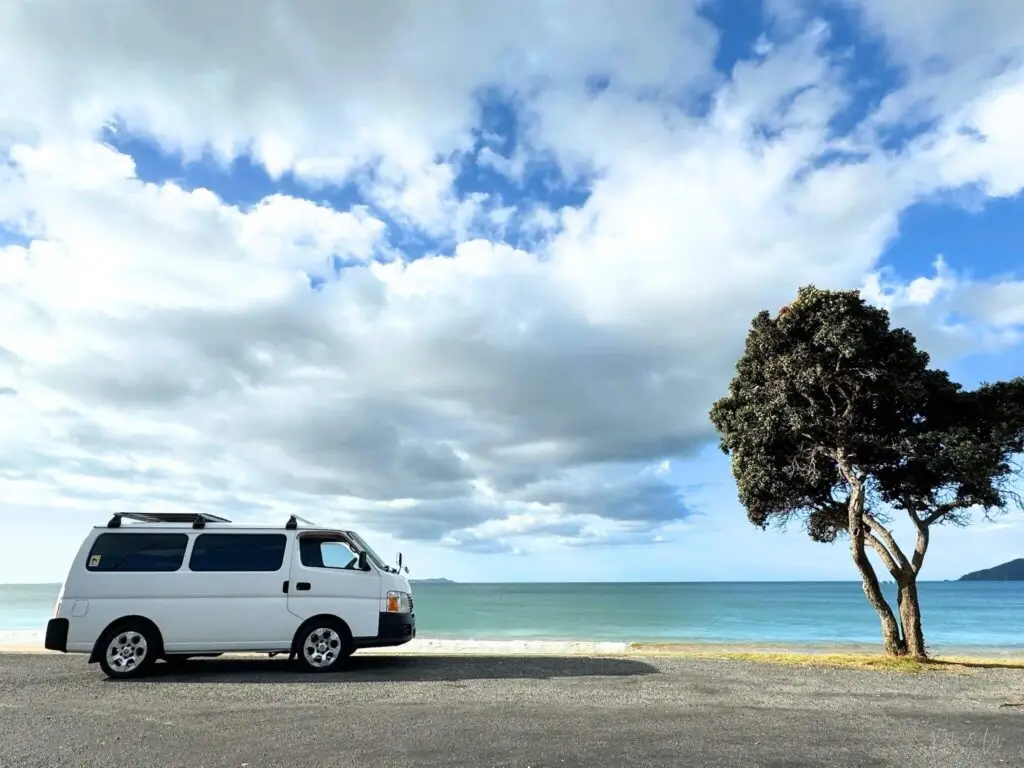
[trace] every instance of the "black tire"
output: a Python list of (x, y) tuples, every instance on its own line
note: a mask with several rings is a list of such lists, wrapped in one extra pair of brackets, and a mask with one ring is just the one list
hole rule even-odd
[(111, 679), (133, 679), (145, 676), (150, 672), (160, 655), (160, 637), (147, 622), (129, 620), (111, 627), (99, 641), (99, 664), (103, 672)]
[(337, 671), (354, 650), (351, 634), (344, 622), (331, 617), (321, 617), (305, 623), (296, 635), (294, 651), (299, 665), (304, 671), (318, 673)]

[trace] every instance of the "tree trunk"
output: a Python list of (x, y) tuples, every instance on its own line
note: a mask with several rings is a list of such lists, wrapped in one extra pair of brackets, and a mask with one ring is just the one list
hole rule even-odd
[(851, 554), (861, 576), (864, 593), (880, 618), (884, 650), (887, 655), (894, 656), (903, 655), (906, 651), (906, 645), (900, 635), (900, 628), (891, 608), (886, 601), (874, 570), (869, 560), (865, 549), (864, 492), (862, 482), (851, 482), (851, 492), (848, 502), (849, 530), (851, 545)]
[(899, 600), (899, 612), (906, 652), (910, 656), (922, 660), (927, 658), (922, 626), (922, 621), (919, 596), (917, 588), (917, 580), (927, 552), (930, 538), (929, 525), (920, 519), (915, 511), (907, 510), (917, 529), (915, 548), (910, 564), (901, 578), (897, 579)]
[(909, 574), (898, 582), (899, 598), (899, 610), (906, 655), (922, 660), (927, 658), (923, 633), (919, 598), (916, 582), (916, 575)]

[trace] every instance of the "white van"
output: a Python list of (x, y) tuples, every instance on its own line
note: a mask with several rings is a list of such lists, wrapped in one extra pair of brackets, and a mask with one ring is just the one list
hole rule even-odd
[(111, 678), (134, 678), (148, 673), (159, 658), (177, 664), (192, 656), (214, 656), (229, 652), (287, 653), (309, 671), (323, 672), (336, 669), (355, 649), (401, 645), (416, 636), (411, 588), (401, 566), (388, 566), (356, 532), (317, 527), (293, 515), (284, 526), (240, 526), (215, 515), (186, 513), (152, 514), (117, 513), (106, 526), (90, 530), (71, 567), (46, 630), (44, 646), (53, 651), (88, 654)]

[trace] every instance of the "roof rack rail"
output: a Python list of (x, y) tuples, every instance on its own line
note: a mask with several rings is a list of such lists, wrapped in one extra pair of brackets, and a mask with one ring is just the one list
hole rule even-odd
[(315, 526), (316, 524), (305, 518), (295, 515), (291, 515), (286, 523), (285, 528), (287, 530), (295, 530), (300, 522), (305, 525), (310, 526)]
[(231, 523), (229, 519), (220, 516), (207, 513), (182, 513), (178, 512), (160, 513), (137, 513), (117, 512), (107, 524), (108, 529), (121, 527), (122, 518), (145, 523), (191, 523), (193, 528), (200, 529), (205, 528), (207, 522), (220, 523)]

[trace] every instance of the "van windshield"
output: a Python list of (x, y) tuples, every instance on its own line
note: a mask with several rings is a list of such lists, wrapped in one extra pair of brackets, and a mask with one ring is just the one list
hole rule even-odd
[(345, 531), (346, 534), (355, 544), (366, 552), (368, 558), (378, 569), (390, 572), (398, 572), (388, 566), (364, 539), (356, 533), (352, 531)]

